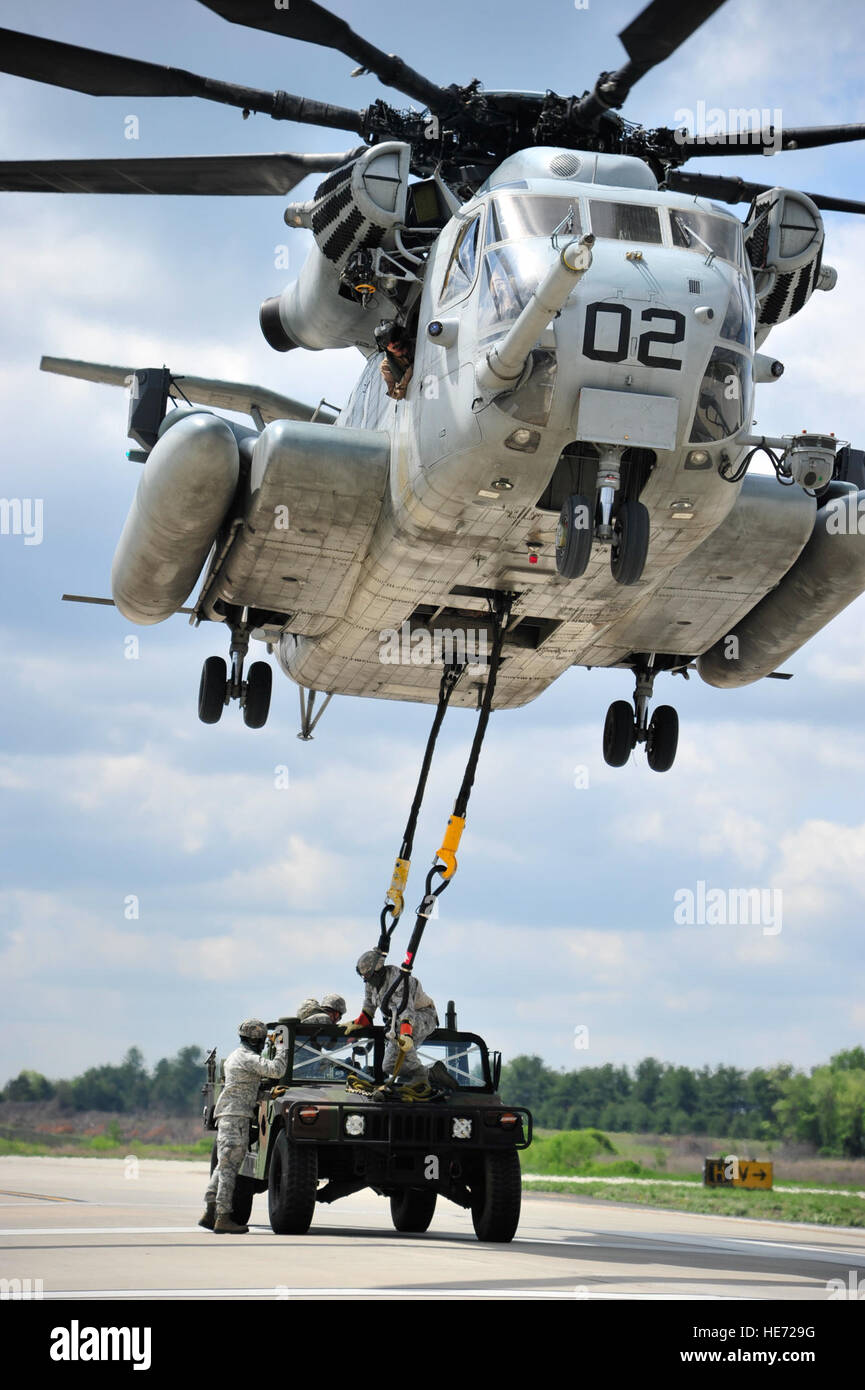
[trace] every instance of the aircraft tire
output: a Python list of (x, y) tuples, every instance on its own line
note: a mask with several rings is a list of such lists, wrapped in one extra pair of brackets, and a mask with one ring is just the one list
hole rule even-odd
[(203, 665), (199, 690), (198, 711), (200, 720), (208, 725), (218, 723), (224, 709), (227, 678), (227, 667), (224, 658), (213, 656), (206, 659)]
[(679, 723), (677, 712), (672, 706), (662, 705), (655, 710), (649, 725), (647, 743), (647, 757), (650, 768), (658, 772), (668, 771), (672, 766), (676, 755), (678, 739)]
[(270, 705), (272, 685), (272, 669), (267, 662), (254, 662), (249, 670), (246, 685), (246, 695), (243, 711), (244, 724), (251, 728), (262, 728), (267, 720)]
[(629, 586), (638, 582), (642, 575), (648, 553), (650, 533), (650, 520), (648, 510), (642, 502), (627, 500), (620, 504), (614, 519), (614, 533), (611, 554), (611, 570), (614, 579), (620, 584)]
[(603, 750), (604, 758), (608, 765), (615, 767), (623, 766), (627, 763), (635, 743), (634, 711), (630, 703), (624, 700), (613, 702), (609, 707), (605, 722), (603, 738)]
[[(591, 554), (593, 539), (593, 507), (585, 496), (574, 494), (566, 499), (561, 510), (556, 532), (555, 552), (557, 571), (563, 577), (570, 580), (582, 576), (587, 568)], [(581, 526), (577, 523), (581, 520), (589, 522)]]

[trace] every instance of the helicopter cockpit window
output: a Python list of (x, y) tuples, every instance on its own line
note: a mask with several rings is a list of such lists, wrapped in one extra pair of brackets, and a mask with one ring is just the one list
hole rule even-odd
[(737, 277), (734, 282), (720, 334), (722, 338), (737, 342), (751, 348), (753, 344), (753, 329), (749, 302), (743, 290), (741, 279)]
[(662, 235), (658, 208), (634, 203), (617, 203), (609, 201), (592, 200), (590, 204), (592, 231), (596, 237), (652, 244), (661, 244)]
[(547, 242), (524, 241), (486, 251), (484, 259), (479, 300), (479, 334), (482, 340), (500, 332), (515, 319), (526, 305), (533, 291), (549, 268), (550, 258)]
[(695, 444), (716, 442), (736, 434), (742, 427), (750, 411), (751, 385), (750, 363), (745, 357), (724, 347), (714, 349), (701, 383), (690, 441)]
[(460, 231), (453, 249), (443, 281), (440, 302), (443, 305), (457, 298), (471, 287), (476, 269), (480, 216), (476, 216), (473, 220), (465, 224)]
[(562, 235), (578, 235), (581, 230), (580, 206), (577, 199), (548, 196), (526, 196), (499, 194), (491, 199), (487, 227), (486, 241), (488, 245), (535, 236), (549, 237), (567, 218), (570, 225), (563, 229)]
[(710, 251), (722, 259), (742, 265), (741, 226), (737, 220), (707, 213), (694, 209), (670, 209), (672, 244), (707, 256)]

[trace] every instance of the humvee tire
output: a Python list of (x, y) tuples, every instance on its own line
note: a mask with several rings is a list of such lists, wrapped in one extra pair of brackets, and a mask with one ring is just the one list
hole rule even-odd
[[(251, 1214), (253, 1198), (256, 1190), (249, 1178), (238, 1175), (235, 1181), (231, 1215), (233, 1220), (240, 1225), (247, 1225)], [(214, 1138), (210, 1161), (210, 1171), (212, 1175), (217, 1163), (217, 1142)]]
[(437, 1196), (435, 1191), (429, 1191), (409, 1189), (390, 1196), (390, 1208), (393, 1225), (397, 1231), (405, 1233), (423, 1233), (428, 1229), (435, 1211)]
[(268, 1208), (271, 1227), (277, 1234), (305, 1234), (308, 1230), (313, 1216), (318, 1180), (318, 1156), (314, 1145), (290, 1146), (284, 1129), (280, 1129), (271, 1157), (268, 1181)]
[(488, 1152), (483, 1155), (483, 1168), (479, 1181), (472, 1185), (472, 1222), (478, 1239), (487, 1242), (510, 1242), (518, 1227), (521, 1205), (521, 1170), (518, 1152), (512, 1151)]

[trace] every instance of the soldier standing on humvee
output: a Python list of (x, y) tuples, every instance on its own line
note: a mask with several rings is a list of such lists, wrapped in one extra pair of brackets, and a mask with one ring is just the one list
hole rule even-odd
[(246, 1234), (248, 1226), (235, 1223), (231, 1215), (236, 1177), (248, 1150), (250, 1119), (254, 1116), (260, 1082), (266, 1079), (279, 1079), (284, 1075), (287, 1057), (287, 1046), (284, 1039), (278, 1045), (274, 1059), (263, 1059), (261, 1055), (267, 1036), (266, 1024), (256, 1019), (243, 1021), (239, 1028), (240, 1046), (227, 1057), (224, 1064), (225, 1083), (215, 1107), (214, 1117), (218, 1122), (217, 1145), (217, 1163), (206, 1191), (206, 1209), (198, 1225), (217, 1233)]
[[(400, 982), (387, 1007), (394, 1012), (393, 1021), (395, 1036), (389, 1039), (383, 1060), (384, 1072), (392, 1075), (397, 1058), (402, 1052), (401, 1079), (406, 1082), (441, 1082), (439, 1062), (433, 1067), (434, 1076), (429, 1077), (426, 1069), (417, 1057), (415, 1050), (439, 1025), (434, 1001), (425, 993), (417, 978), (412, 975), (409, 979), (408, 998), (402, 1007), (403, 986)], [(390, 986), (402, 974), (397, 966), (386, 966), (384, 953), (379, 949), (363, 952), (357, 963), (356, 969), (366, 985), (361, 1014), (353, 1022), (343, 1025), (346, 1034), (372, 1025), (376, 1011)]]

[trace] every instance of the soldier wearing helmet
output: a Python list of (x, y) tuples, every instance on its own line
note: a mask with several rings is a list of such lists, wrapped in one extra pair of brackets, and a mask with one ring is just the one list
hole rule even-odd
[[(407, 1082), (427, 1081), (427, 1072), (414, 1051), (439, 1024), (434, 1001), (427, 995), (415, 975), (403, 977), (399, 967), (386, 965), (384, 952), (377, 948), (363, 953), (357, 963), (356, 970), (366, 984), (362, 1010), (358, 1018), (343, 1026), (346, 1034), (372, 1025), (377, 1009), (394, 980), (400, 980), (387, 1006), (392, 1025), (383, 1063), (385, 1072), (392, 1075), (398, 1054), (403, 1053), (401, 1078)], [(408, 991), (404, 993), (403, 978), (408, 978)]]
[(336, 1024), (346, 1011), (346, 1000), (339, 994), (326, 994), (320, 1002), (312, 998), (306, 1000), (298, 1007), (297, 1014), (298, 1020), (303, 1023), (320, 1024)]
[(259, 1019), (247, 1019), (239, 1027), (240, 1045), (224, 1061), (224, 1085), (213, 1113), (218, 1123), (217, 1144), (217, 1163), (206, 1191), (206, 1208), (199, 1225), (219, 1233), (239, 1234), (248, 1232), (248, 1226), (235, 1223), (231, 1215), (236, 1177), (248, 1150), (250, 1120), (254, 1116), (260, 1082), (266, 1079), (278, 1080), (284, 1075), (287, 1058), (287, 1044), (284, 1034), (280, 1037), (273, 1059), (265, 1059), (261, 1056), (267, 1036), (267, 1026)]

